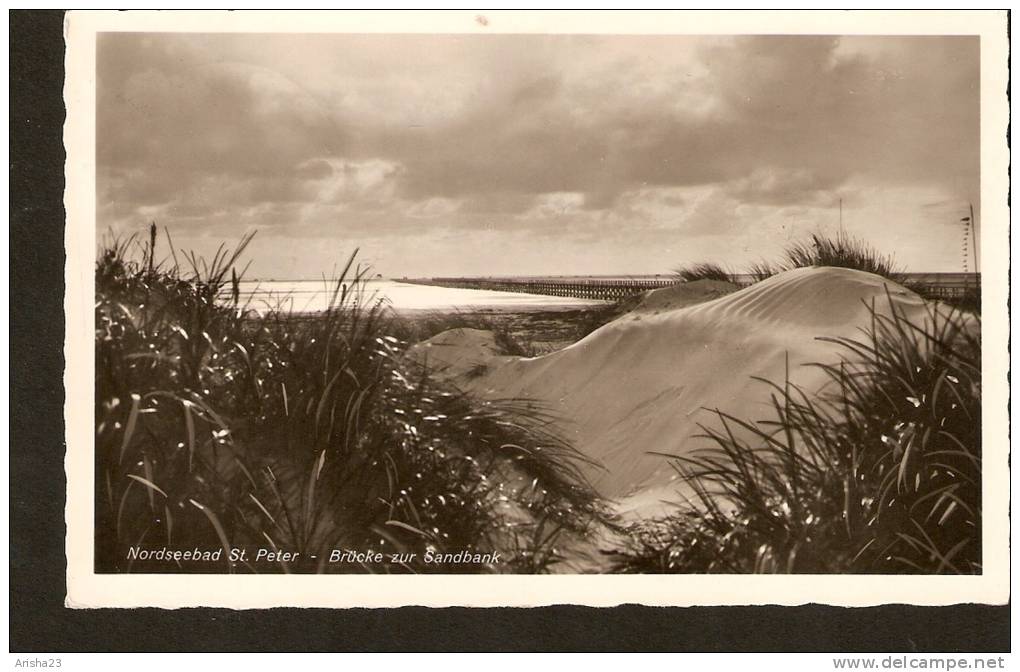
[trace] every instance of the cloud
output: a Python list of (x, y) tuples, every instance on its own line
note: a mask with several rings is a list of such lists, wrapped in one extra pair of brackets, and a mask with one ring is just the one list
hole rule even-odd
[[(622, 192), (640, 185), (677, 186), (760, 179), (763, 172), (797, 177), (772, 181), (770, 199), (797, 199), (807, 180), (818, 190), (835, 189), (854, 174), (879, 174), (898, 181), (931, 179), (959, 185), (959, 175), (972, 175), (976, 169), (977, 95), (973, 89), (975, 52), (961, 42), (955, 58), (947, 58), (947, 48), (934, 49), (940, 72), (918, 66), (933, 49), (920, 38), (905, 38), (893, 68), (879, 60), (890, 55), (841, 51), (836, 37), (755, 37), (712, 42), (699, 51), (703, 67), (634, 73), (655, 84), (618, 87), (611, 74), (595, 97), (589, 71), (526, 79), (445, 124), (392, 134), (376, 148), (408, 167), (400, 192), (411, 199), (432, 196), (462, 197), (499, 191), (532, 194), (568, 191), (587, 192), (589, 206), (610, 207)], [(677, 106), (676, 99), (701, 100), (699, 105)], [(784, 183), (792, 187), (788, 194), (779, 193)]]
[(830, 206), (838, 201), (838, 195), (833, 189), (838, 183), (826, 180), (819, 173), (805, 168), (783, 169), (772, 167), (754, 168), (749, 175), (732, 180), (725, 185), (726, 191), (737, 200), (745, 203), (781, 206), (797, 204), (808, 204)]
[(329, 114), (299, 85), (268, 69), (244, 64), (206, 61), (172, 39), (109, 34), (101, 36), (98, 49), (97, 118), (97, 157), (100, 186), (113, 190), (110, 199), (148, 205), (175, 204), (179, 208), (196, 207), (193, 199), (207, 196), (225, 199), (220, 205), (248, 205), (254, 202), (299, 200), (308, 196), (301, 181), (312, 159), (339, 153), (346, 136)]
[[(830, 221), (841, 198), (848, 204), (865, 193), (885, 204), (890, 193), (955, 204), (977, 199), (979, 183), (978, 41), (967, 37), (709, 36), (552, 36), (103, 34), (98, 42), (97, 190), (100, 227), (131, 228), (154, 217), (198, 241), (258, 227), (273, 236), (296, 239), (329, 238), (355, 243), (431, 234), (459, 242), (432, 260), (437, 266), (464, 267), (458, 249), (489, 236), (540, 236), (546, 245), (601, 246), (604, 239), (637, 248), (619, 258), (656, 257), (676, 235), (701, 240), (705, 250), (772, 245), (766, 238)], [(899, 205), (896, 212), (924, 206), (919, 202)], [(590, 263), (608, 264), (602, 251)]]

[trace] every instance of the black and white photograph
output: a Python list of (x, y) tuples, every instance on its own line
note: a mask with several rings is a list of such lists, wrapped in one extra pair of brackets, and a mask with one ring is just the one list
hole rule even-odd
[(543, 13), (458, 12), (447, 26), (348, 26), (339, 14), (328, 24), (221, 15), (173, 24), (173, 13), (149, 15), (137, 29), (127, 17), (70, 15), (87, 21), (88, 102), (94, 106), (79, 200), (69, 200), (68, 251), (84, 257), (68, 278), (68, 305), (80, 306), (83, 389), (68, 417), (69, 533), (81, 543), (69, 557), (69, 578), (143, 575), (153, 582), (206, 575), (387, 575), (409, 586), (429, 575), (585, 575), (596, 589), (606, 576), (657, 575), (698, 583), (703, 594), (775, 575), (839, 576), (852, 600), (887, 601), (865, 586), (889, 585), (940, 600), (912, 576), (971, 576), (952, 599), (1007, 600), (1008, 529), (1006, 161), (982, 148), (1005, 137), (1004, 95), (987, 105), (988, 48), (1005, 52), (1006, 40), (969, 13), (954, 31), (952, 17), (924, 11), (883, 31), (873, 12), (866, 32), (848, 14), (824, 15), (808, 30), (781, 11), (752, 28), (676, 20), (653, 30), (629, 12), (601, 17), (600, 30), (536, 25)]

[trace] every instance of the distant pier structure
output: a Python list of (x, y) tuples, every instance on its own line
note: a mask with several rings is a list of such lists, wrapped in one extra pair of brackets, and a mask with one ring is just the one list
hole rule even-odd
[(659, 278), (636, 278), (632, 279), (606, 278), (437, 278), (409, 280), (404, 282), (453, 288), (498, 291), (608, 301), (613, 301), (648, 290), (674, 285), (676, 280), (666, 277)]
[[(608, 301), (614, 301), (649, 290), (680, 284), (681, 280), (672, 276), (657, 276), (603, 277), (594, 276), (584, 277), (442, 277), (419, 279), (401, 279), (405, 283), (465, 289), (498, 291)], [(903, 284), (929, 299), (952, 299), (980, 291), (980, 273), (908, 273), (903, 275)], [(737, 285), (746, 286), (755, 282), (752, 275), (736, 274), (732, 278)]]

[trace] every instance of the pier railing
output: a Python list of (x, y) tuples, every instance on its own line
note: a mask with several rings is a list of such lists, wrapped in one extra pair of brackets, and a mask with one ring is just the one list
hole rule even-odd
[[(671, 276), (637, 276), (626, 278), (570, 277), (542, 277), (492, 278), (474, 277), (411, 279), (401, 279), (407, 283), (465, 289), (498, 291), (608, 301), (614, 301), (649, 290), (680, 284), (680, 280)], [(953, 299), (980, 292), (980, 275), (973, 273), (913, 273), (904, 275), (903, 284), (921, 295), (931, 299)], [(732, 276), (735, 283), (745, 287), (755, 281), (753, 276), (739, 274)]]

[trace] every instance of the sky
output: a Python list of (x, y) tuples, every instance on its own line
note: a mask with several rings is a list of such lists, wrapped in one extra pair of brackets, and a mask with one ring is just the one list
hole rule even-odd
[(665, 273), (690, 262), (715, 261), (735, 270), (760, 259), (774, 259), (788, 243), (840, 228), (866, 240), (912, 271), (962, 271), (960, 218), (979, 201), (979, 45), (976, 37), (457, 35), (223, 34), (103, 33), (97, 44), (97, 228), (100, 235), (143, 233), (151, 220), (169, 229), (177, 246), (206, 255), (256, 229), (248, 277), (286, 279), (316, 278), (342, 264), (356, 248), (361, 261), (386, 277)]

